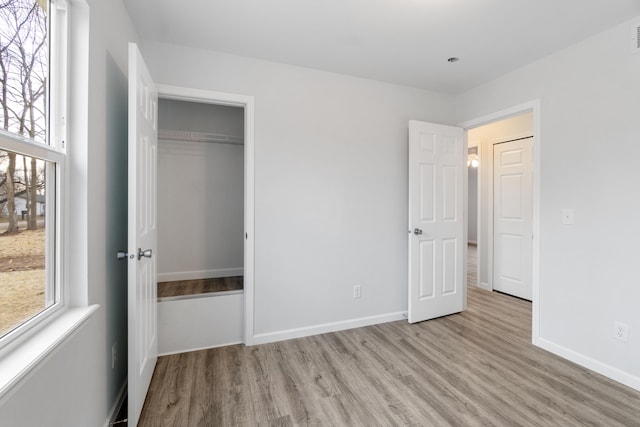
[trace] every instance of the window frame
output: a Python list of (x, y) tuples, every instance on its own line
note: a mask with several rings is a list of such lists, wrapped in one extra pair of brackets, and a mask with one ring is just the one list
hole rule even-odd
[(11, 350), (55, 319), (68, 305), (65, 268), (66, 251), (64, 222), (67, 199), (65, 189), (67, 180), (66, 165), (67, 161), (66, 142), (68, 109), (69, 49), (69, 23), (68, 16), (70, 0), (48, 0), (49, 6), (48, 17), (48, 75), (49, 85), (47, 89), (46, 140), (40, 143), (10, 132), (0, 130), (0, 149), (42, 160), (46, 162), (45, 205), (45, 305), (51, 304), (0, 337), (0, 356)]

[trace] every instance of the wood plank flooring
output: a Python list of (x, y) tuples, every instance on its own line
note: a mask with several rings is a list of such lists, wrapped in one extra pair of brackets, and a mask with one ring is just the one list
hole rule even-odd
[(640, 393), (531, 345), (531, 304), (526, 301), (469, 287), (467, 312), (412, 325), (401, 321), (252, 347), (238, 345), (159, 358), (139, 426), (292, 426), (296, 425), (345, 426), (640, 426)]
[(209, 293), (228, 291), (243, 290), (243, 276), (235, 276), (233, 277), (216, 278), (162, 282), (158, 282), (158, 298), (176, 297)]

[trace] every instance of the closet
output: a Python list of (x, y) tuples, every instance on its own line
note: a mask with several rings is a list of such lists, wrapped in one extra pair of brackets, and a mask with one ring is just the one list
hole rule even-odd
[(244, 251), (244, 108), (160, 98), (158, 106), (158, 272), (158, 335), (159, 354), (170, 354), (242, 342)]

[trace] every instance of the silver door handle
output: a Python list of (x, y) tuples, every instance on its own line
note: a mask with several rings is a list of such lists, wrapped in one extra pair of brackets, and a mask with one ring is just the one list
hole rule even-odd
[(152, 256), (152, 250), (150, 249), (148, 249), (144, 251), (140, 248), (138, 250), (138, 259), (139, 261), (142, 257), (151, 258)]
[(415, 228), (413, 232), (416, 235), (421, 235), (423, 234), (423, 230), (418, 228)]
[(128, 253), (125, 251), (117, 251), (116, 258), (118, 260), (124, 260), (128, 258)]

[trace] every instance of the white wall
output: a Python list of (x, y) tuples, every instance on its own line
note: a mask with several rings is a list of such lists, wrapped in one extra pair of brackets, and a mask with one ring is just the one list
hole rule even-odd
[[(255, 334), (262, 334), (403, 311), (407, 310), (407, 120), (414, 119), (452, 124), (454, 118), (453, 97), (358, 78), (165, 44), (148, 42), (143, 44), (143, 52), (153, 77), (158, 83), (255, 96), (255, 240)], [(362, 285), (362, 299), (352, 299), (352, 286)]]
[[(637, 265), (640, 254), (638, 247), (640, 198), (636, 197), (640, 173), (637, 163), (640, 153), (640, 54), (630, 55), (630, 24), (623, 24), (490, 83), (467, 92), (457, 97), (458, 119), (465, 122), (534, 99), (540, 98), (540, 135), (535, 136), (541, 144), (541, 188), (540, 283), (539, 287), (540, 333), (538, 344), (640, 389), (640, 319)], [(625, 343), (613, 338), (613, 326), (616, 319), (629, 325), (629, 341)], [(561, 224), (562, 208), (575, 208), (575, 225), (569, 226)]]
[(491, 226), (493, 219), (491, 206), (493, 202), (492, 196), (493, 180), (493, 143), (533, 135), (533, 113), (525, 113), (517, 116), (502, 120), (472, 129), (468, 131), (468, 140), (479, 144), (479, 165), (477, 174), (480, 181), (480, 202), (478, 208), (480, 219), (478, 234), (479, 240), (479, 248), (478, 269), (479, 281), (482, 287), (491, 289), (490, 277), (491, 271), (489, 264), (492, 259), (490, 255), (490, 234), (492, 230)]
[(188, 102), (170, 99), (165, 99), (161, 98), (159, 101), (158, 111), (159, 129), (193, 131), (211, 133), (234, 136), (242, 138), (244, 133), (244, 109), (240, 107), (192, 102)]
[[(88, 140), (69, 140), (70, 159), (67, 167), (77, 173), (71, 192), (75, 208), (69, 211), (70, 223), (74, 228), (69, 264), (72, 268), (70, 279), (82, 288), (88, 286), (88, 293), (72, 298), (73, 303), (99, 304), (100, 308), (82, 329), (70, 338), (49, 358), (40, 365), (0, 407), (1, 425), (69, 427), (100, 426), (104, 424), (126, 379), (126, 264), (115, 260), (115, 250), (126, 248), (126, 220), (127, 54), (127, 42), (138, 38), (120, 0), (110, 1), (88, 0), (88, 42), (85, 35), (75, 34), (74, 44), (88, 43), (89, 58), (86, 105), (80, 107), (88, 117)], [(120, 357), (114, 370), (111, 366), (111, 346), (117, 342)], [(82, 74), (72, 76), (72, 98), (83, 82)]]
[[(160, 140), (158, 160), (158, 267), (158, 281), (165, 281), (242, 275), (244, 234), (244, 149), (242, 145)], [(160, 99), (158, 112), (160, 129), (215, 133), (243, 138), (244, 126), (244, 109), (235, 107)]]

